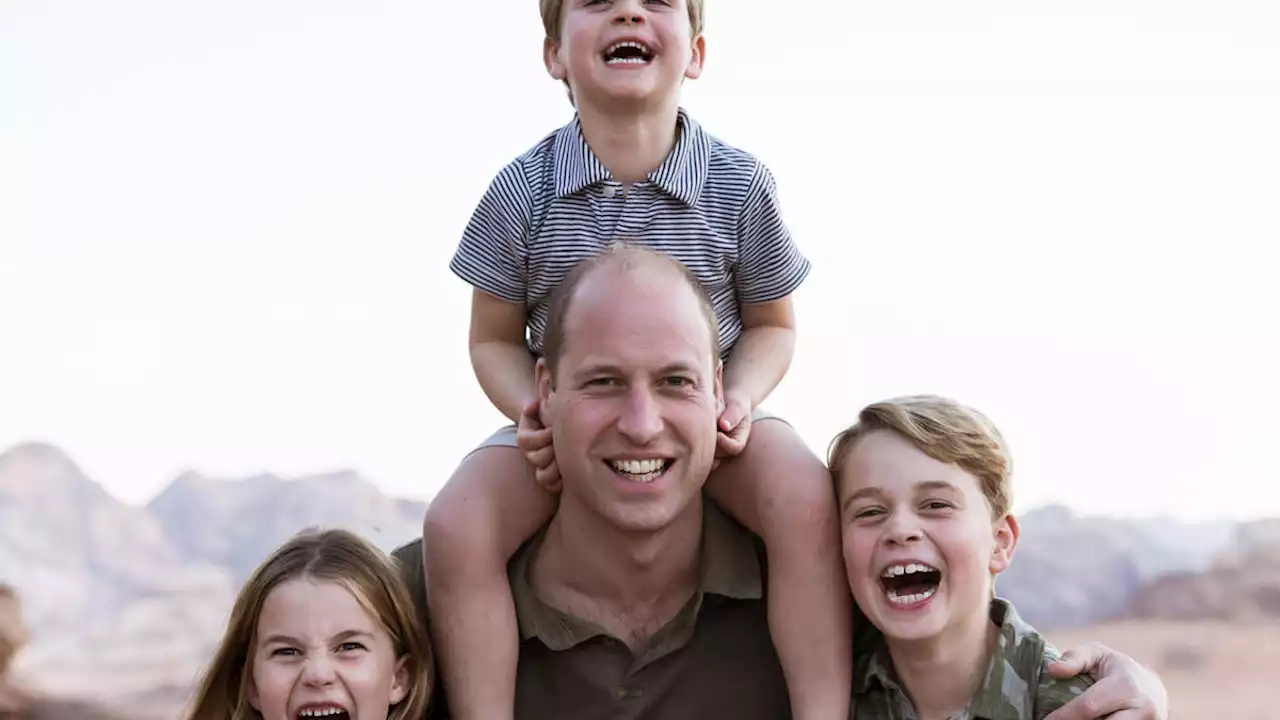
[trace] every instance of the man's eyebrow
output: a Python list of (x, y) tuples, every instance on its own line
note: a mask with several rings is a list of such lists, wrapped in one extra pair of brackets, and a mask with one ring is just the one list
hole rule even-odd
[(855, 502), (864, 498), (871, 497), (879, 497), (883, 495), (881, 488), (872, 486), (862, 488), (855, 492), (845, 499), (841, 506), (842, 511), (847, 509)]

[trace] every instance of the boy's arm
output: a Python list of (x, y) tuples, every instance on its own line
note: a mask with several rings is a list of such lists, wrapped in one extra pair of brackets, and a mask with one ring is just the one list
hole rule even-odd
[(476, 289), (472, 295), (469, 347), (472, 366), (480, 385), (494, 406), (514, 423), (518, 423), (525, 407), (534, 399), (534, 372), (535, 360), (525, 341), (526, 311), (523, 305), (512, 303)]
[(795, 346), (795, 326), (792, 299), (788, 296), (778, 300), (741, 306), (740, 310), (744, 331), (734, 348), (732, 361), (726, 364), (724, 371), (724, 391), (727, 405), (731, 399), (742, 404), (747, 414), (762, 403), (784, 377), (791, 363)]

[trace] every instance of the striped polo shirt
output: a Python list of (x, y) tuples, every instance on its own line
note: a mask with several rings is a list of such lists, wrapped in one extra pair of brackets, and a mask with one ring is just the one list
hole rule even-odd
[(585, 142), (577, 117), (504, 167), (493, 180), (470, 219), (450, 265), (452, 271), (478, 289), (503, 300), (527, 307), (529, 350), (540, 355), (550, 293), (576, 265), (619, 241), (648, 246), (682, 261), (706, 288), (720, 323), (720, 350), (727, 357), (743, 331), (739, 305), (779, 300), (791, 294), (809, 274), (810, 264), (795, 245), (782, 219), (772, 174), (756, 156), (712, 138), (681, 108), (676, 145), (662, 164), (644, 181), (627, 188), (615, 180)]

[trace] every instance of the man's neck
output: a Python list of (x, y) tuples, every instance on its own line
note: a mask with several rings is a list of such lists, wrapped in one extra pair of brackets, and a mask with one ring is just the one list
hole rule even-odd
[(664, 162), (674, 146), (678, 129), (678, 105), (674, 100), (664, 105), (638, 112), (634, 110), (610, 111), (584, 104), (578, 108), (579, 121), (585, 141), (595, 155), (618, 182), (628, 185), (643, 181)]
[(990, 619), (989, 612), (984, 611), (981, 615), (949, 628), (936, 637), (916, 642), (887, 641), (894, 667), (921, 720), (946, 719), (964, 710), (983, 682), (1000, 630)]
[(638, 651), (655, 632), (672, 619), (698, 589), (703, 522), (700, 500), (690, 504), (683, 514), (667, 527), (655, 533), (626, 534), (593, 511), (574, 503), (572, 498), (562, 496), (561, 505), (550, 524), (530, 568), (530, 581), (535, 594), (551, 607), (600, 626)]

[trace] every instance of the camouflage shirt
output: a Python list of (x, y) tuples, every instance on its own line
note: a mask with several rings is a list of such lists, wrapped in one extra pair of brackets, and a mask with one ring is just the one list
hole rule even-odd
[[(990, 615), (993, 622), (1000, 627), (1000, 634), (982, 683), (964, 711), (954, 716), (951, 720), (1040, 720), (1081, 694), (1094, 682), (1086, 675), (1060, 681), (1047, 675), (1047, 663), (1060, 658), (1059, 653), (1031, 626), (1022, 620), (1008, 601), (996, 598), (991, 604)], [(857, 654), (851, 720), (916, 720), (917, 715), (893, 668), (884, 638), (877, 633), (873, 641)]]

